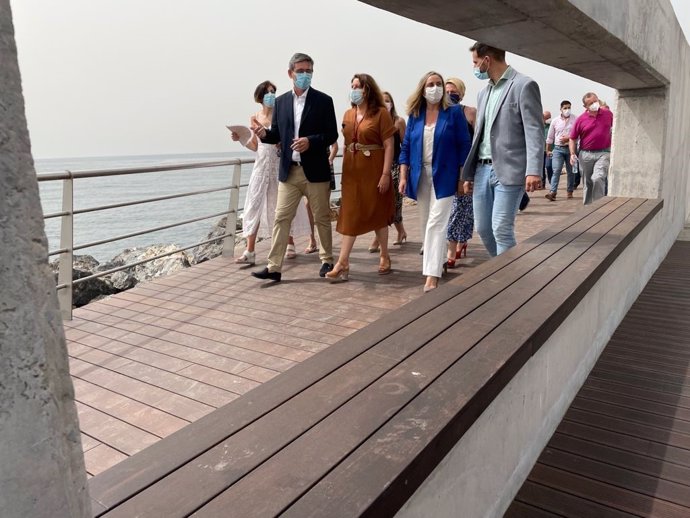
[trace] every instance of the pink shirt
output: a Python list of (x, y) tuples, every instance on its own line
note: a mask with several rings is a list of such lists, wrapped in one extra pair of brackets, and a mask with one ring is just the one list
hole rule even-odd
[(607, 109), (600, 108), (595, 117), (586, 112), (579, 116), (575, 122), (573, 129), (570, 135), (570, 139), (580, 139), (580, 149), (591, 151), (609, 149), (611, 146), (611, 133), (613, 122), (613, 115), (611, 111)]
[[(547, 144), (553, 144), (567, 146), (568, 144), (567, 139), (569, 139), (576, 118), (571, 114), (567, 119), (560, 116), (552, 121), (546, 141)], [(561, 138), (565, 138), (566, 140), (565, 144), (561, 144)]]

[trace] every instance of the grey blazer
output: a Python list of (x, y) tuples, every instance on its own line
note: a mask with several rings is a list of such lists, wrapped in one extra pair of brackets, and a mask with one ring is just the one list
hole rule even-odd
[[(503, 91), (496, 108), (490, 131), (493, 168), (500, 183), (504, 185), (524, 185), (526, 175), (534, 175), (541, 177), (544, 166), (545, 141), (541, 99), (539, 87), (535, 81), (511, 68)], [(479, 93), (478, 102), (476, 130), (472, 146), (463, 169), (462, 178), (473, 182), (479, 156), (479, 144), (483, 136), (485, 122), (486, 102), (493, 86), (489, 85)]]

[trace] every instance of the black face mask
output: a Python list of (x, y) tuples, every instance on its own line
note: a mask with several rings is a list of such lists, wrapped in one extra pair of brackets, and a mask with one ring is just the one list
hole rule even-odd
[(452, 105), (460, 104), (459, 103), (461, 99), (460, 95), (457, 93), (449, 93), (448, 96)]

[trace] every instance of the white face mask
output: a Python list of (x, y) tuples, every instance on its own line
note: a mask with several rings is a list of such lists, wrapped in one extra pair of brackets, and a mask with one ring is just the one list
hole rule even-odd
[(599, 110), (600, 108), (600, 103), (598, 102), (593, 102), (589, 107), (589, 111), (595, 112)]
[(392, 110), (392, 103), (390, 102), (386, 102), (384, 103), (386, 107), (389, 112)]
[(439, 103), (442, 99), (444, 95), (444, 90), (442, 86), (437, 85), (435, 86), (425, 87), (424, 97), (428, 103), (434, 105)]
[(564, 109), (562, 112), (563, 117), (568, 118), (570, 116), (571, 110), (569, 109)]

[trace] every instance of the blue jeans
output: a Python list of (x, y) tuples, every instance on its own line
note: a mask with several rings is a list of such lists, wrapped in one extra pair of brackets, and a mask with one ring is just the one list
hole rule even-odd
[(475, 226), (480, 237), (490, 256), (494, 257), (504, 252), (516, 244), (515, 233), (515, 218), (518, 211), (519, 204), (524, 192), (524, 185), (507, 186), (500, 183), (497, 178), (492, 165), (486, 164), (478, 164), (475, 174), (474, 181), (473, 199)]
[(570, 154), (568, 146), (554, 146), (552, 159), (553, 171), (551, 186), (551, 192), (556, 194), (563, 166), (565, 164), (567, 175), (567, 192), (572, 193), (575, 188), (575, 178), (572, 167), (570, 163)]

